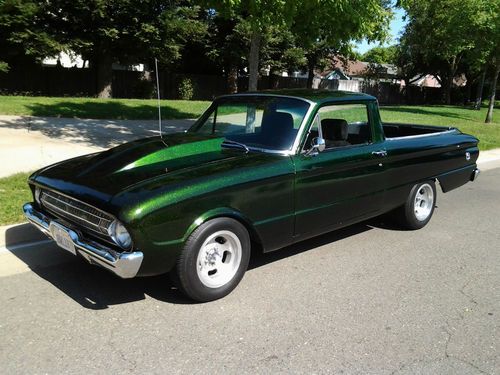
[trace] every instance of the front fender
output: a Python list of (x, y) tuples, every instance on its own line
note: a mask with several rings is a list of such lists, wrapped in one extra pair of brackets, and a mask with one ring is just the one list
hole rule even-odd
[(189, 237), (199, 226), (208, 221), (220, 217), (230, 217), (240, 222), (248, 230), (251, 240), (262, 246), (262, 241), (260, 235), (252, 223), (250, 219), (237, 210), (227, 207), (222, 207), (207, 211), (200, 215), (185, 229), (184, 233), (181, 237), (164, 241), (154, 240), (151, 235), (144, 227), (134, 228), (134, 241), (144, 253), (144, 260), (138, 274), (140, 276), (146, 276), (155, 275), (168, 272), (175, 267), (176, 260), (183, 249), (186, 241)]
[(186, 241), (187, 239), (199, 226), (208, 221), (220, 217), (227, 217), (232, 218), (240, 222), (246, 228), (249, 233), (251, 240), (261, 245), (262, 245), (262, 240), (260, 235), (250, 219), (238, 210), (228, 207), (222, 207), (213, 209), (206, 212), (199, 216), (188, 228), (186, 232), (183, 237), (183, 240)]

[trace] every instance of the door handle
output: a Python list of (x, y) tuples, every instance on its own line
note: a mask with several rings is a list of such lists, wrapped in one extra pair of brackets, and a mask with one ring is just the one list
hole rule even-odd
[(371, 154), (378, 157), (386, 157), (387, 155), (387, 151), (385, 150), (381, 150), (377, 151), (373, 151)]

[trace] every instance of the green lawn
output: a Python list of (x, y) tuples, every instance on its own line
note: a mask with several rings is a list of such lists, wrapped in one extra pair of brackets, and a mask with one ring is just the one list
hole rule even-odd
[[(144, 99), (107, 99), (85, 98), (61, 98), (10, 96), (0, 96), (0, 114), (64, 117), (71, 117), (105, 119), (156, 119), (157, 115), (156, 100)], [(472, 134), (480, 139), (480, 149), (485, 150), (500, 147), (500, 108), (496, 109), (494, 116), (495, 122), (485, 126), (486, 107), (476, 111), (465, 107), (447, 106), (383, 106), (381, 110), (382, 120), (388, 122), (401, 122), (447, 126), (455, 126), (464, 132)], [(162, 100), (162, 118), (169, 119), (196, 118), (209, 106), (210, 102), (205, 101)]]
[(16, 223), (24, 221), (24, 217), (22, 213), (22, 205), (27, 202), (32, 201), (31, 190), (28, 188), (27, 179), (30, 173), (20, 173), (4, 178), (0, 178), (0, 225)]
[(486, 150), (500, 147), (500, 108), (496, 108), (494, 114), (494, 122), (485, 125), (484, 120), (486, 116), (486, 108), (483, 108), (479, 111), (470, 109), (465, 107), (447, 106), (442, 106), (387, 106), (381, 107), (381, 117), (383, 122), (392, 122), (411, 123), (442, 126), (453, 126), (459, 128), (462, 132), (474, 135), (480, 140), (479, 147), (482, 150)]
[[(57, 117), (104, 119), (156, 119), (158, 113), (156, 100), (148, 99), (108, 99), (86, 98), (69, 98), (10, 96), (0, 96), (0, 114), (13, 115), (23, 115)], [(162, 100), (162, 117), (166, 119), (176, 119), (195, 118), (209, 106), (210, 102), (206, 101)]]

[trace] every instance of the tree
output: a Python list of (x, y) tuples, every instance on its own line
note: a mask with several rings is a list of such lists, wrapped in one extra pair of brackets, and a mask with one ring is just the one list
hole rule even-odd
[(487, 37), (484, 33), (484, 26), (488, 23), (488, 19), (491, 15), (491, 4), (495, 3), (488, 0), (401, 0), (401, 4), (406, 11), (409, 21), (403, 36), (405, 38), (407, 47), (419, 53), (423, 58), (424, 64), (428, 69), (427, 73), (433, 74), (440, 82), (443, 88), (445, 103), (449, 104), (451, 100), (451, 90), (454, 78), (458, 75), (461, 61), (480, 43), (481, 39)]
[(485, 123), (491, 123), (493, 118), (493, 111), (495, 103), (496, 91), (497, 87), (497, 83), (500, 71), (500, 61), (498, 61), (499, 57), (497, 55), (493, 61), (494, 68), (494, 72), (492, 76), (491, 87), (491, 92), (490, 92), (488, 108)]
[(489, 97), (488, 111), (486, 116), (485, 123), (490, 123), (492, 120), (497, 86), (500, 70), (500, 42), (499, 44), (500, 36), (500, 3), (497, 1), (491, 3), (489, 8), (488, 17), (484, 17), (488, 20), (484, 22), (486, 30), (483, 41), (486, 41), (485, 49), (488, 51), (488, 55), (487, 59), (492, 67), (493, 75), (492, 73), (491, 90)]
[[(251, 25), (247, 20), (237, 17), (231, 19), (219, 16), (209, 17), (209, 31), (210, 35), (207, 39), (207, 48), (206, 55), (224, 74), (228, 80), (229, 92), (237, 92), (237, 72), (247, 65), (252, 32)], [(303, 51), (295, 46), (294, 36), (286, 26), (269, 25), (262, 31), (260, 45), (259, 67), (269, 67), (272, 77), (286, 71), (294, 71), (302, 69), (305, 61)]]
[(224, 0), (222, 1), (208, 1), (207, 3), (214, 8), (217, 13), (228, 19), (238, 20), (242, 20), (248, 25), (249, 33), (248, 70), (249, 70), (249, 91), (253, 91), (257, 90), (257, 86), (262, 39), (268, 27), (272, 26), (277, 27), (287, 25), (291, 22), (297, 4), (295, 1), (275, 0)]
[(120, 63), (125, 65), (142, 63), (155, 56), (164, 65), (168, 65), (179, 59), (182, 48), (188, 39), (197, 37), (205, 32), (205, 25), (197, 19), (199, 8), (192, 6), (188, 1), (124, 0), (52, 0), (47, 2), (50, 14), (54, 15), (52, 30), (58, 39), (64, 41), (71, 50), (83, 56), (95, 70), (98, 97), (111, 97), (112, 63)]
[(52, 32), (52, 17), (47, 3), (42, 1), (18, 0), (0, 0), (0, 71), (8, 71), (10, 65), (36, 61), (41, 61), (43, 58), (56, 55), (60, 50), (64, 48), (64, 44), (55, 38)]
[(214, 12), (208, 11), (207, 24), (208, 22), (208, 36), (202, 52), (207, 58), (210, 63), (208, 69), (214, 69), (217, 74), (223, 74), (226, 78), (228, 89), (230, 93), (236, 93), (238, 90), (238, 72), (242, 69), (248, 49), (249, 41), (247, 37), (247, 31), (243, 26), (240, 19), (232, 19), (220, 16)]
[(262, 38), (261, 55), (261, 65), (269, 67), (271, 77), (281, 75), (282, 72), (286, 72), (291, 73), (295, 71), (302, 70), (307, 64), (304, 51), (300, 48), (296, 46), (295, 36), (291, 32), (288, 27), (280, 26), (270, 26), (266, 31)]
[(302, 2), (301, 6), (297, 8), (292, 26), (292, 32), (296, 35), (297, 45), (305, 51), (308, 63), (308, 87), (312, 87), (315, 67), (327, 56), (334, 54), (349, 54), (352, 40), (360, 40), (364, 38), (370, 41), (382, 41), (386, 39), (389, 21), (392, 16), (389, 2), (385, 0), (362, 0), (358, 1), (338, 0), (327, 0), (323, 1), (310, 0)]
[(183, 47), (189, 40), (201, 37), (206, 31), (206, 24), (199, 19), (200, 8), (188, 1), (176, 0), (73, 0), (0, 0), (0, 33), (7, 36), (0, 39), (0, 61), (5, 62), (0, 67), (4, 71), (7, 67), (5, 63), (23, 58), (39, 61), (46, 57), (58, 55), (64, 49), (82, 56), (84, 60), (88, 60), (96, 73), (96, 86), (99, 97), (111, 97), (112, 63), (120, 63), (126, 65), (146, 62), (157, 56), (163, 66), (170, 66), (180, 58)]
[(434, 70), (430, 68), (421, 50), (415, 46), (413, 38), (414, 32), (412, 29), (414, 27), (411, 19), (406, 26), (405, 31), (401, 37), (396, 47), (395, 59), (395, 63), (398, 68), (398, 73), (405, 83), (405, 95), (407, 104), (411, 102), (411, 95), (410, 85), (423, 77), (428, 73), (435, 73)]
[(378, 47), (374, 47), (366, 52), (361, 56), (361, 60), (372, 63), (381, 64), (396, 64), (397, 46), (389, 46), (385, 47), (381, 46), (376, 46)]

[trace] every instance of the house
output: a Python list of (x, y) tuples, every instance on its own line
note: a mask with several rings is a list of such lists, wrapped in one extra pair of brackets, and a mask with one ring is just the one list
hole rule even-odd
[(331, 69), (322, 72), (322, 78), (331, 80), (335, 79), (352, 80), (357, 80), (362, 81), (370, 79), (375, 79), (382, 82), (400, 83), (400, 80), (398, 76), (398, 70), (396, 66), (391, 64), (379, 64), (354, 60), (346, 60), (335, 56), (331, 58)]
[[(89, 68), (89, 60), (83, 60), (81, 56), (71, 51), (66, 52), (64, 51), (58, 55), (54, 57), (46, 57), (42, 62), (42, 66), (52, 67), (75, 68)], [(126, 65), (122, 65), (117, 63), (112, 63), (112, 70), (126, 70), (144, 72), (145, 70), (145, 64)]]
[(411, 81), (410, 79), (411, 85), (422, 87), (433, 87), (437, 88), (441, 87), (441, 86), (438, 80), (432, 75), (428, 74), (419, 78), (415, 76)]
[[(411, 85), (422, 87), (429, 87), (440, 88), (441, 85), (438, 79), (434, 76), (430, 74), (426, 74), (426, 75), (414, 77), (411, 81)], [(463, 73), (462, 75), (458, 76), (453, 79), (453, 85), (456, 87), (461, 87), (465, 86), (467, 81), (466, 77)]]

